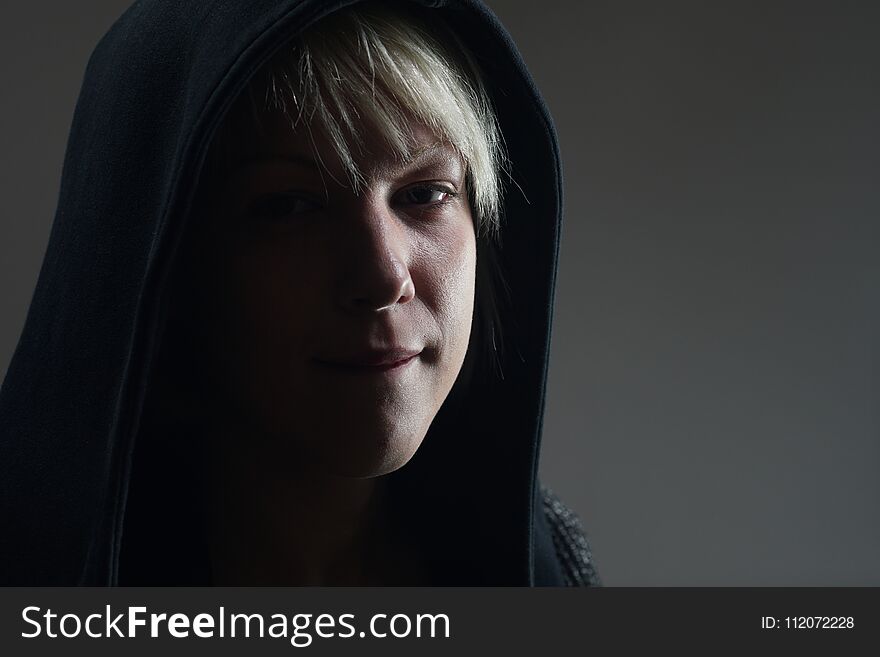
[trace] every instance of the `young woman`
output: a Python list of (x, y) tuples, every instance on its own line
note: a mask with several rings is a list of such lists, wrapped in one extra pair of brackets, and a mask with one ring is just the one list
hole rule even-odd
[(71, 135), (55, 227), (26, 328), (0, 398), (4, 515), (10, 528), (2, 543), (3, 575), (9, 582), (107, 584), (406, 585), (587, 585), (599, 583), (577, 517), (536, 480), (561, 207), (559, 163), (553, 126), (509, 38), (488, 10), (476, 2), (213, 2), (150, 0), (136, 3), (99, 44), (89, 65)]

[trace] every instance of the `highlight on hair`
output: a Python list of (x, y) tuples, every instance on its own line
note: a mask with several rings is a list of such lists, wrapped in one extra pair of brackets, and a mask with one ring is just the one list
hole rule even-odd
[(410, 158), (415, 125), (422, 124), (457, 151), (467, 168), (467, 185), (478, 234), (496, 238), (500, 227), (501, 199), (500, 171), (505, 170), (503, 146), (495, 115), (476, 66), (452, 31), (434, 21), (429, 24), (416, 13), (402, 6), (368, 2), (338, 11), (316, 23), (285, 44), (250, 82), (215, 139), (224, 149), (234, 148), (242, 121), (259, 124), (259, 115), (267, 110), (281, 111), (288, 117), (292, 130), (320, 131), (329, 141), (347, 173), (353, 189), (357, 192), (366, 181), (358, 166), (358, 156), (364, 153), (364, 134), (380, 135), (402, 162)]

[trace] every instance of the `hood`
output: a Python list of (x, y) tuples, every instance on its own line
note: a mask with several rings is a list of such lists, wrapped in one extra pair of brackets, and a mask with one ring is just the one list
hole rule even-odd
[[(258, 68), (294, 33), (351, 2), (304, 0), (137, 0), (100, 41), (88, 63), (68, 142), (57, 210), (46, 254), (24, 328), (0, 394), (0, 580), (8, 585), (118, 585), (124, 532), (136, 536), (139, 518), (129, 492), (146, 433), (144, 407), (162, 336), (162, 319), (173, 280), (174, 253), (183, 233), (207, 147), (226, 109)], [(414, 532), (422, 536), (436, 566), (437, 585), (559, 585), (563, 580), (541, 508), (537, 475), (562, 204), (561, 174), (557, 143), (551, 119), (509, 35), (486, 7), (472, 0), (419, 0), (454, 25), (484, 71), (508, 153), (511, 177), (504, 178), (503, 217), (497, 260), (510, 295), (503, 320), (503, 374), (474, 386), (455, 414), (443, 408), (418, 454), (393, 477)], [(193, 566), (194, 545), (169, 525), (157, 539), (182, 575), (159, 583), (204, 583)]]

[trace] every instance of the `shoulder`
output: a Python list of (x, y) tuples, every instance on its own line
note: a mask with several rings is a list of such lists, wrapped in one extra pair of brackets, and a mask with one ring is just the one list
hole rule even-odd
[(550, 528), (553, 543), (567, 586), (601, 586), (601, 582), (595, 567), (590, 546), (578, 515), (565, 505), (551, 489), (542, 484), (540, 489), (544, 514)]

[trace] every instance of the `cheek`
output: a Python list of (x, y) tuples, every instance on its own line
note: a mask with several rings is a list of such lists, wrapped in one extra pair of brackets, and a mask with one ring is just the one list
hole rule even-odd
[[(228, 325), (241, 340), (252, 340), (261, 342), (267, 347), (277, 347), (281, 344), (295, 345), (301, 341), (306, 320), (315, 314), (316, 286), (322, 277), (308, 267), (298, 254), (273, 252), (270, 248), (244, 253), (230, 261), (221, 288), (225, 293), (222, 300)], [(262, 344), (254, 344), (248, 348), (259, 349)]]
[(476, 245), (473, 231), (469, 219), (439, 232), (424, 248), (425, 265), (412, 273), (417, 293), (430, 311), (442, 333), (443, 343), (441, 349), (448, 365), (455, 368), (456, 375), (467, 348), (473, 314), (476, 266)]
[(309, 323), (321, 312), (316, 306), (321, 296), (318, 284), (323, 277), (304, 257), (279, 243), (241, 248), (240, 242), (238, 251), (219, 257), (206, 272), (203, 287), (206, 291), (207, 312), (202, 314), (208, 354), (216, 363), (217, 375), (227, 397), (242, 400), (250, 407), (274, 399), (278, 390), (293, 391), (304, 377), (304, 365), (309, 343)]

